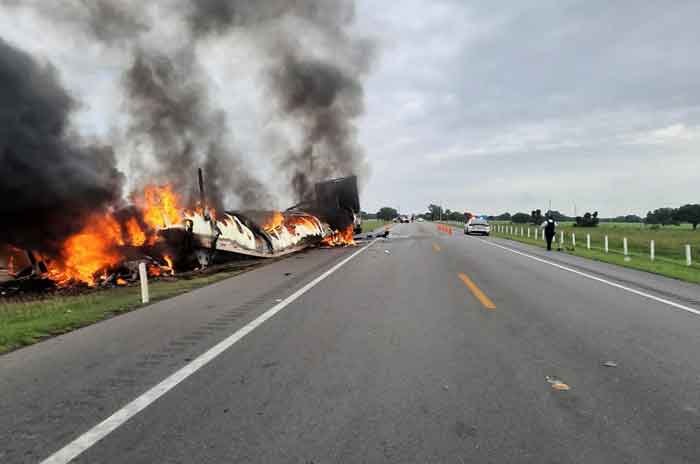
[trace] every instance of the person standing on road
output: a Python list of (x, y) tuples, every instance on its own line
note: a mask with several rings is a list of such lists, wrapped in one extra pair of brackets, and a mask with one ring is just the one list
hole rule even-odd
[(550, 251), (552, 250), (552, 242), (556, 234), (556, 223), (552, 216), (547, 216), (546, 221), (542, 225), (543, 230), (544, 228), (544, 233), (547, 245), (547, 250)]

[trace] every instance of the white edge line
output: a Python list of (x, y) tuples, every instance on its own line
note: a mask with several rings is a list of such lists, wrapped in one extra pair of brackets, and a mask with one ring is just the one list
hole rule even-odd
[(94, 445), (190, 376), (196, 372), (229, 348), (311, 289), (358, 255), (376, 243), (376, 239), (340, 262), (282, 301), (272, 307), (255, 319), (184, 366), (92, 428), (41, 462), (41, 464), (66, 464)]
[(651, 294), (638, 290), (592, 275), (561, 265), (552, 262), (526, 253), (515, 250), (506, 246), (500, 245), (484, 239), (480, 239), (485, 243), (537, 261), (543, 263), (548, 264), (555, 267), (592, 280), (635, 294), (642, 297), (680, 309), (696, 315), (700, 315), (700, 310), (695, 309)]

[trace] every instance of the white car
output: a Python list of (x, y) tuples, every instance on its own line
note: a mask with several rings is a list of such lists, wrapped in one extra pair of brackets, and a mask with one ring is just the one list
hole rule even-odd
[(480, 218), (471, 218), (465, 225), (464, 229), (464, 233), (468, 235), (475, 234), (490, 235), (491, 227), (487, 220)]

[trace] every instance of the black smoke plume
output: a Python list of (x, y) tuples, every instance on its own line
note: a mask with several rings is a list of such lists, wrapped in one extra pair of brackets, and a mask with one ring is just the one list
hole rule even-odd
[[(278, 143), (275, 148), (282, 151), (274, 155), (286, 176), (297, 201), (307, 199), (312, 193), (314, 183), (335, 176), (366, 175), (367, 163), (364, 152), (357, 142), (356, 119), (364, 112), (364, 97), (362, 79), (368, 71), (374, 48), (370, 41), (352, 38), (349, 29), (354, 19), (354, 2), (350, 0), (196, 0), (191, 2), (187, 19), (194, 37), (222, 35), (233, 28), (249, 29), (252, 36), (257, 37), (268, 61), (266, 84), (278, 111), (277, 118), (292, 124), (303, 134), (301, 147), (282, 146)], [(332, 57), (319, 57), (296, 39), (308, 33), (318, 34), (325, 48), (332, 50)]]
[[(292, 128), (300, 136), (287, 139), (287, 130), (274, 134), (274, 127), (262, 140), (273, 139), (278, 142), (264, 150), (264, 155), (274, 160), (297, 200), (306, 200), (312, 192), (314, 183), (329, 177), (356, 174), (362, 178), (367, 172), (366, 156), (357, 142), (356, 120), (364, 112), (362, 80), (368, 72), (374, 46), (368, 41), (354, 37), (351, 30), (355, 13), (353, 0), (156, 0), (149, 2), (134, 0), (77, 0), (66, 3), (65, 8), (51, 8), (41, 0), (0, 0), (6, 4), (28, 6), (58, 23), (79, 29), (110, 47), (117, 47), (131, 56), (123, 77), (126, 100), (125, 108), (130, 118), (128, 140), (140, 150), (126, 150), (132, 175), (146, 181), (171, 181), (194, 197), (196, 168), (204, 167), (211, 200), (219, 208), (236, 197), (244, 208), (268, 208), (272, 200), (267, 190), (252, 174), (247, 161), (234, 146), (224, 110), (211, 101), (208, 78), (199, 61), (201, 46), (210, 42), (236, 44), (230, 33), (246, 34), (258, 48), (260, 62), (265, 64), (265, 72), (260, 81), (267, 91), (267, 105), (275, 122)], [(161, 29), (184, 28), (180, 47), (173, 46), (160, 36)]]
[(357, 129), (353, 121), (363, 113), (363, 91), (359, 78), (343, 71), (339, 66), (296, 55), (294, 51), (288, 50), (277, 66), (270, 70), (269, 85), (285, 117), (299, 126), (303, 135), (301, 149), (288, 151), (280, 163), (289, 175), (295, 193), (300, 201), (311, 194), (314, 183), (331, 177), (361, 174), (365, 163), (365, 154), (357, 142)]
[(188, 195), (186, 202), (192, 204), (198, 199), (196, 169), (202, 167), (205, 175), (207, 199), (210, 205), (220, 211), (225, 209), (228, 192), (234, 193), (242, 203), (250, 207), (260, 207), (272, 201), (264, 188), (246, 169), (237, 150), (228, 143), (228, 129), (225, 112), (211, 107), (208, 101), (204, 76), (193, 49), (183, 49), (174, 57), (142, 50), (136, 51), (133, 62), (127, 71), (124, 78), (127, 100), (127, 108), (132, 120), (127, 133), (134, 142), (147, 144), (149, 155), (145, 160), (138, 155), (131, 157), (131, 167), (143, 180), (138, 183), (154, 182), (170, 182), (180, 191)]
[(0, 241), (20, 247), (54, 251), (64, 238), (80, 229), (88, 215), (120, 199), (123, 177), (116, 168), (116, 161), (111, 147), (92, 144), (81, 139), (69, 132), (70, 116), (76, 108), (76, 102), (62, 86), (55, 69), (49, 64), (40, 64), (28, 54), (0, 39), (0, 218)]

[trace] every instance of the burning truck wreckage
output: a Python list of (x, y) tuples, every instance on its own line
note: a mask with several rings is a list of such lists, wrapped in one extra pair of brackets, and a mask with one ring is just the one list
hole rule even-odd
[[(1, 12), (28, 15), (62, 37), (77, 37), (96, 46), (88, 57), (101, 72), (88, 73), (72, 70), (72, 61), (35, 54), (0, 35), (0, 198), (0, 296), (55, 289), (60, 292), (128, 284), (135, 280), (140, 263), (145, 263), (151, 276), (185, 276), (199, 272), (216, 272), (221, 261), (270, 260), (311, 247), (353, 245), (354, 218), (360, 214), (357, 177), (368, 175), (367, 157), (358, 139), (358, 120), (364, 113), (364, 81), (375, 60), (374, 40), (354, 31), (355, 7), (353, 0), (263, 1), (212, 0), (152, 1), (97, 0), (62, 3), (62, 8), (44, 8), (44, 2), (0, 2)], [(243, 107), (233, 103), (236, 86), (212, 84), (228, 81), (255, 85), (256, 92), (245, 115), (260, 115), (259, 132), (245, 137), (252, 146), (238, 145), (244, 128), (235, 124)], [(221, 49), (248, 57), (250, 64), (228, 59), (210, 65), (211, 51)], [(300, 203), (284, 211), (267, 211), (283, 192)], [(254, 174), (273, 166), (264, 179), (277, 185), (271, 189)], [(105, 88), (91, 81), (98, 74)], [(245, 151), (258, 152), (260, 158), (244, 155)], [(235, 203), (237, 211), (225, 209)], [(99, 104), (91, 104), (99, 93)]]
[(284, 211), (217, 211), (207, 206), (204, 180), (199, 169), (200, 199), (195, 207), (186, 209), (171, 185), (145, 187), (142, 195), (132, 195), (133, 205), (124, 209), (92, 215), (81, 230), (64, 241), (57, 252), (47, 253), (42, 250), (21, 249), (10, 244), (0, 244), (0, 269), (5, 275), (0, 275), (0, 291), (1, 295), (51, 290), (122, 286), (138, 280), (138, 264), (145, 261), (150, 277), (174, 276), (181, 272), (186, 274), (207, 269), (218, 263), (240, 260), (260, 260), (282, 257), (310, 247), (355, 246), (355, 234), (361, 232), (359, 199), (356, 176), (351, 176), (317, 183), (311, 197)]

